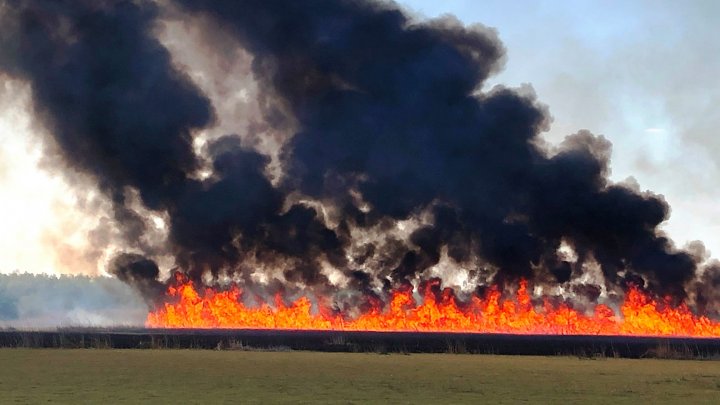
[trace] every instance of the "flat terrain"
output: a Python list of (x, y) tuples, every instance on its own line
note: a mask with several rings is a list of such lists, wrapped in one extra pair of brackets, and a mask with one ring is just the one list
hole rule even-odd
[(592, 360), (569, 357), (542, 357), (438, 354), (386, 355), (362, 353), (265, 352), (185, 350), (22, 349), (0, 349), (0, 403), (64, 402), (69, 403), (303, 403), (470, 403), (487, 402), (514, 403), (525, 401), (540, 403), (716, 403), (720, 397), (720, 361), (704, 361), (609, 359)]

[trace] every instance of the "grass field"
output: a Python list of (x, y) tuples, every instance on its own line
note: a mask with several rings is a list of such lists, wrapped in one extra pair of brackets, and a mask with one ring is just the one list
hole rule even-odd
[(315, 402), (336, 403), (470, 403), (487, 402), (514, 403), (528, 401), (535, 403), (717, 403), (720, 398), (720, 361), (702, 361), (605, 359), (590, 360), (567, 357), (516, 357), (476, 355), (430, 354), (394, 355), (300, 352), (263, 352), (186, 350), (0, 349), (0, 403), (66, 402), (71, 403), (304, 403)]

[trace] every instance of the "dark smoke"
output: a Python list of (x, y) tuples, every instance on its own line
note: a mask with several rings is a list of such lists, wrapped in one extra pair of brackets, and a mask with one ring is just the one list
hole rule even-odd
[[(192, 149), (193, 131), (213, 124), (212, 104), (188, 78), (171, 64), (169, 53), (152, 34), (159, 6), (145, 1), (55, 1), (29, 0), (6, 2), (0, 22), (0, 69), (31, 82), (36, 112), (51, 131), (69, 166), (93, 175), (115, 206), (116, 217), (134, 240), (144, 223), (124, 198), (127, 188), (137, 189), (145, 207), (169, 216), (169, 248), (179, 268), (197, 281), (205, 274), (238, 273), (248, 280), (247, 262), (279, 266), (286, 282), (328, 288), (331, 283), (321, 269), (324, 262), (346, 273), (350, 287), (370, 294), (374, 281), (387, 287), (427, 278), (422, 273), (439, 262), (444, 251), (457, 263), (479, 263), (473, 273), (494, 272), (494, 282), (513, 283), (522, 277), (541, 283), (563, 283), (579, 277), (589, 263), (598, 262), (608, 285), (621, 287), (638, 277), (649, 291), (682, 299), (696, 274), (697, 260), (689, 253), (678, 250), (657, 228), (668, 217), (669, 207), (662, 197), (608, 181), (610, 142), (583, 130), (556, 147), (544, 146), (539, 134), (549, 126), (548, 112), (528, 92), (499, 87), (481, 92), (484, 81), (502, 66), (505, 51), (494, 34), (485, 28), (466, 28), (449, 18), (423, 22), (413, 21), (392, 4), (361, 1), (176, 0), (176, 4), (191, 15), (208, 19), (253, 55), (253, 73), (262, 90), (267, 124), (283, 131), (292, 123), (293, 133), (280, 152), (284, 176), (275, 184), (267, 176), (269, 158), (242, 144), (240, 136), (230, 135), (211, 142), (205, 150), (213, 174), (203, 181), (196, 175), (202, 164)], [(110, 266), (119, 278), (137, 284), (146, 295), (156, 295), (157, 264), (142, 256), (123, 254)], [(424, 215), (430, 218), (403, 241), (389, 235), (381, 242), (358, 242), (352, 230), (389, 231), (399, 221)], [(568, 261), (557, 252), (562, 243), (572, 247), (578, 260)], [(338, 221), (329, 220), (320, 205), (337, 214)], [(577, 289), (598, 297), (596, 286)]]
[[(134, 287), (147, 299), (160, 297), (165, 289), (162, 283), (157, 280), (159, 275), (159, 268), (155, 262), (137, 254), (124, 253), (115, 256), (109, 266), (108, 272), (114, 275), (121, 281)], [(152, 305), (156, 302), (150, 302)]]

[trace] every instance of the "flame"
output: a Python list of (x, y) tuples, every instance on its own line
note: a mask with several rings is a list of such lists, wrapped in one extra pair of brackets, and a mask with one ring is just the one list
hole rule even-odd
[(241, 299), (241, 290), (236, 286), (224, 291), (207, 290), (201, 295), (192, 282), (178, 274), (177, 284), (168, 289), (168, 302), (149, 314), (145, 326), (167, 328), (213, 328), (378, 331), (445, 332), (482, 333), (544, 334), (720, 337), (720, 323), (703, 316), (694, 315), (685, 304), (673, 308), (668, 302), (656, 301), (636, 287), (630, 287), (618, 315), (607, 305), (599, 304), (590, 315), (578, 311), (566, 304), (551, 304), (547, 298), (541, 306), (533, 306), (526, 281), (520, 281), (516, 294), (505, 298), (495, 286), (484, 296), (475, 295), (467, 302), (460, 302), (449, 287), (438, 294), (432, 291), (432, 284), (428, 283), (424, 289), (422, 302), (418, 304), (409, 288), (394, 290), (384, 310), (380, 302), (373, 302), (371, 308), (354, 319), (347, 319), (320, 303), (316, 312), (311, 301), (306, 295), (287, 306), (278, 293), (273, 307), (266, 303), (253, 307), (246, 306)]

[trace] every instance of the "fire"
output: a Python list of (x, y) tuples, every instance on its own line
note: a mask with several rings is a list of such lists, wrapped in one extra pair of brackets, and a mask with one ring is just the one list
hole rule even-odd
[(481, 333), (666, 336), (720, 337), (720, 323), (703, 316), (694, 315), (684, 303), (674, 308), (665, 302), (658, 302), (635, 287), (630, 287), (618, 315), (607, 305), (599, 304), (590, 315), (578, 311), (565, 304), (553, 304), (546, 300), (538, 307), (531, 302), (527, 281), (521, 281), (515, 295), (504, 298), (497, 288), (492, 288), (483, 296), (474, 295), (468, 302), (459, 302), (451, 289), (445, 289), (439, 294), (433, 291), (431, 282), (424, 288), (422, 303), (417, 303), (410, 288), (394, 290), (385, 308), (379, 303), (374, 303), (370, 309), (354, 319), (348, 319), (319, 303), (315, 312), (311, 300), (305, 295), (288, 306), (278, 294), (272, 307), (266, 303), (250, 308), (241, 301), (241, 291), (237, 286), (221, 292), (207, 289), (201, 295), (192, 282), (179, 275), (176, 284), (168, 289), (168, 302), (149, 314), (146, 323), (147, 327), (178, 328), (214, 328), (377, 331), (448, 332)]

